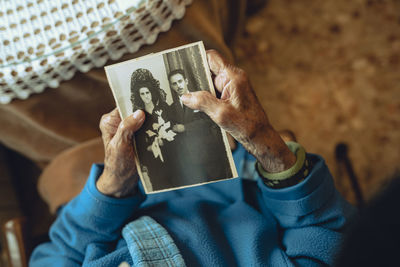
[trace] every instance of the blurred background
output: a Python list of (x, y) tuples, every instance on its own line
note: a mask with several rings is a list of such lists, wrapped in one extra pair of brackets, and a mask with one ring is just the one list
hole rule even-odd
[[(362, 198), (368, 200), (385, 184), (399, 167), (400, 155), (400, 1), (394, 0), (341, 0), (329, 1), (307, 0), (270, 0), (266, 1), (253, 1), (253, 5), (248, 7), (248, 16), (238, 39), (233, 48), (237, 64), (247, 71), (257, 94), (271, 121), (277, 130), (290, 129), (308, 152), (322, 155), (330, 168), (339, 191), (353, 204), (358, 204)], [(19, 215), (29, 216), (32, 235), (40, 242), (53, 218), (47, 211), (47, 207), (37, 194), (36, 185), (41, 170), (37, 165), (15, 152), (0, 146), (0, 223)], [(26, 179), (27, 174), (34, 178)]]
[(354, 193), (349, 179), (343, 177), (335, 159), (335, 150), (338, 143), (348, 144), (348, 153), (363, 194), (367, 200), (399, 169), (400, 157), (400, 1), (346, 0), (325, 1), (311, 0), (304, 1), (280, 0), (269, 0), (265, 6), (247, 19), (244, 32), (235, 49), (238, 64), (248, 72), (256, 92), (273, 125), (278, 129), (291, 129), (308, 152), (319, 154), (324, 157), (335, 178), (336, 185), (341, 193), (352, 203), (356, 203)]

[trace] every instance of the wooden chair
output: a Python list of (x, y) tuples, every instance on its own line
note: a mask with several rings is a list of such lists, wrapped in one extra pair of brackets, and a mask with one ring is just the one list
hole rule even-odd
[(28, 262), (31, 250), (31, 245), (29, 235), (27, 228), (26, 217), (18, 217), (10, 220), (5, 223), (2, 228), (2, 231), (4, 235), (4, 239), (5, 251), (7, 263), (9, 267), (26, 267)]

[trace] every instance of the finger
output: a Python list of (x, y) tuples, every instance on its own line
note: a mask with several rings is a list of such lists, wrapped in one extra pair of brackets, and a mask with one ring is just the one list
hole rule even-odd
[(213, 50), (208, 50), (207, 53), (207, 57), (209, 66), (212, 73), (215, 77), (214, 78), (214, 82), (215, 88), (218, 92), (222, 93), (225, 86), (229, 81), (228, 73), (226, 71), (225, 72), (227, 63), (224, 59), (217, 51)]
[(209, 66), (210, 69), (213, 74), (217, 76), (219, 74), (223, 71), (227, 64), (226, 60), (215, 50), (207, 50), (206, 53)]
[(104, 144), (106, 145), (116, 133), (119, 125), (121, 121), (117, 108), (115, 108), (115, 109), (108, 113), (103, 115), (100, 121), (99, 127), (101, 131)]
[(208, 62), (210, 67), (211, 72), (215, 75), (214, 80), (214, 84), (217, 91), (223, 94), (227, 85), (234, 79), (237, 78), (240, 73), (240, 69), (228, 63), (228, 61), (221, 56), (217, 51), (213, 50), (208, 50), (207, 53)]
[(286, 129), (287, 130), (278, 131), (278, 132), (281, 137), (285, 142), (292, 141), (296, 142), (296, 137), (294, 133), (290, 130)]
[(220, 100), (218, 99), (209, 92), (207, 91), (196, 91), (198, 92), (194, 92), (185, 94), (181, 97), (181, 101), (187, 106), (192, 109), (203, 111), (205, 113), (212, 119), (217, 123), (219, 123), (215, 120), (218, 119), (215, 117), (219, 114), (219, 110), (223, 107), (224, 103)]
[(113, 139), (114, 142), (120, 146), (126, 147), (130, 147), (132, 143), (132, 139), (134, 134), (142, 125), (145, 119), (145, 115), (143, 111), (142, 110), (138, 110), (126, 118), (121, 122), (115, 135)]

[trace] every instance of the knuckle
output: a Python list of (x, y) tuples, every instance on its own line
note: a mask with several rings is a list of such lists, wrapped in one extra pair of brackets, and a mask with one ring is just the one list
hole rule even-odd
[(241, 80), (245, 81), (246, 83), (249, 79), (247, 72), (242, 69), (238, 68), (238, 74)]
[(99, 123), (99, 127), (101, 131), (104, 131), (106, 126), (107, 115), (105, 114), (104, 116), (103, 114)]
[(201, 99), (200, 101), (200, 96), (198, 95), (192, 99), (192, 104), (193, 108), (198, 109), (200, 107)]
[(228, 123), (229, 123), (231, 116), (231, 112), (228, 108), (224, 107), (222, 107), (218, 109), (215, 114), (215, 120), (218, 124), (225, 125)]
[(217, 54), (217, 51), (214, 49), (210, 49), (205, 52), (208, 54)]
[(235, 69), (234, 80), (233, 78), (234, 83), (238, 86), (242, 86), (247, 85), (249, 80), (248, 75), (244, 70), (236, 67)]
[(206, 100), (207, 96), (205, 91), (199, 91), (201, 92), (197, 92), (194, 98), (192, 103), (194, 108), (197, 109), (201, 108), (204, 104)]
[(209, 49), (211, 50), (207, 50), (207, 55), (213, 57), (211, 58), (215, 59), (220, 62), (224, 65), (226, 65), (225, 59), (224, 59), (218, 51), (214, 49)]
[(208, 101), (207, 100), (210, 94), (208, 91), (199, 91), (199, 101), (202, 102)]

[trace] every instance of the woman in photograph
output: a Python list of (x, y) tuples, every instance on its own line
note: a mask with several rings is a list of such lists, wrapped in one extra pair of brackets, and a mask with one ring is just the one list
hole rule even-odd
[(144, 124), (135, 136), (136, 140), (136, 147), (143, 175), (148, 177), (151, 181), (154, 190), (167, 188), (170, 187), (168, 179), (168, 165), (169, 159), (168, 148), (170, 144), (174, 139), (176, 133), (172, 131), (172, 125), (167, 117), (169, 107), (165, 101), (166, 97), (166, 93), (161, 89), (159, 81), (155, 79), (150, 71), (146, 69), (136, 69), (131, 76), (131, 99), (133, 106), (133, 111), (140, 109), (145, 110), (146, 118)]

